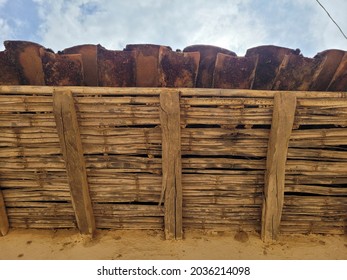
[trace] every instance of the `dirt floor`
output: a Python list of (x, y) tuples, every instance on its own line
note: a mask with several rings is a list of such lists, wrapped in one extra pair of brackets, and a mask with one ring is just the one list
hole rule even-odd
[(14, 260), (21, 259), (41, 260), (46, 259), (55, 260), (62, 259), (66, 260), (75, 259), (110, 260), (116, 259), (137, 260), (153, 259), (158, 260), (199, 260), (203, 259), (212, 260), (244, 259), (248, 260), (263, 259), (332, 259), (347, 259), (347, 236), (300, 235), (290, 236), (281, 236), (277, 242), (270, 244), (263, 244), (257, 233), (241, 234), (233, 232), (195, 231), (187, 231), (183, 240), (175, 241), (165, 241), (163, 231), (145, 230), (116, 230), (112, 231), (100, 230), (92, 241), (88, 236), (83, 236), (74, 230), (12, 230), (5, 236), (0, 238), (0, 259)]

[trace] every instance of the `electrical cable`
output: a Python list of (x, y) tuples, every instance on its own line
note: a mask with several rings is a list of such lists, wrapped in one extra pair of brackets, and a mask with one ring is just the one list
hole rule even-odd
[(316, 1), (323, 9), (327, 14), (329, 17), (338, 28), (346, 40), (347, 40), (347, 37), (343, 31), (340, 27), (332, 17), (323, 5), (321, 4), (319, 0), (316, 0)]

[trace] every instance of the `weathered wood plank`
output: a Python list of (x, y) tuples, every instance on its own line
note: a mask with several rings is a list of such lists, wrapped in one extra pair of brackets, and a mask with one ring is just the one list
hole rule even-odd
[(285, 173), (288, 147), (289, 141), (293, 126), (296, 106), (296, 95), (293, 93), (279, 92), (274, 95), (274, 106), (272, 123), (270, 133), (267, 156), (264, 192), (262, 214), (262, 230), (261, 234), (263, 241), (267, 241), (276, 239), (279, 231), (283, 205), (284, 195)]
[(69, 91), (55, 91), (53, 97), (53, 109), (54, 113), (63, 156), (64, 158), (71, 194), (72, 202), (78, 226), (81, 233), (88, 234), (93, 234), (95, 230), (95, 223), (91, 201), (89, 194), (86, 170), (83, 154), (82, 146), (74, 103), (72, 93)]
[(182, 229), (182, 187), (181, 144), (180, 117), (180, 109), (179, 92), (169, 92), (165, 91), (160, 94), (160, 118), (162, 130), (162, 198), (165, 194), (165, 219), (165, 234), (167, 239), (181, 239), (183, 234)]
[[(209, 97), (219, 97), (254, 98), (267, 98), (272, 99), (274, 95), (275, 91), (240, 89), (214, 89), (192, 88), (165, 88), (166, 91), (172, 93), (180, 91), (182, 97), (194, 96)], [(118, 95), (122, 96), (126, 95), (139, 96), (158, 96), (164, 89), (162, 88), (144, 88), (96, 87), (90, 87), (68, 86), (63, 89), (72, 91), (74, 94), (86, 96), (105, 95), (103, 96), (113, 95), (111, 96)], [(2, 85), (0, 88), (0, 94), (31, 96), (33, 94), (40, 96), (51, 95), (55, 89), (59, 89), (59, 87), (45, 86), (16, 86)], [(307, 100), (305, 105), (309, 105), (310, 99), (315, 103), (317, 103), (315, 99), (320, 98), (329, 98), (341, 99), (341, 102), (347, 98), (347, 92), (329, 92), (307, 91), (283, 91), (283, 93), (287, 92), (296, 95), (298, 99), (303, 98)]]
[(3, 196), (1, 189), (0, 190), (0, 237), (2, 234), (2, 236), (6, 235), (9, 229), (9, 223), (7, 214), (6, 209), (6, 208)]

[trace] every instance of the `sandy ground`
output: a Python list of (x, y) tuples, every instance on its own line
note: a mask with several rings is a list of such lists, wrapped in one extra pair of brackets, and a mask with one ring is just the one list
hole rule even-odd
[(83, 236), (74, 230), (12, 230), (5, 236), (0, 238), (0, 259), (15, 260), (20, 259), (41, 260), (45, 259), (54, 260), (62, 259), (67, 260), (74, 259), (111, 260), (115, 259), (138, 260), (150, 259), (155, 260), (199, 260), (203, 259), (212, 260), (223, 260), (236, 259), (245, 260), (268, 259), (326, 259), (330, 260), (339, 259), (347, 260), (347, 236), (300, 235), (290, 236), (281, 236), (277, 242), (270, 244), (264, 244), (260, 239), (258, 234), (254, 233), (241, 235), (234, 232), (222, 232), (186, 231), (183, 240), (175, 241), (166, 241), (162, 231), (134, 230), (116, 230), (112, 231), (100, 230), (92, 240), (87, 236)]

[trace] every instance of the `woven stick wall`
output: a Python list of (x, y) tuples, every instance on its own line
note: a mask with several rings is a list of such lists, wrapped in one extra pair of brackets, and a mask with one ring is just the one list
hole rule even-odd
[(279, 233), (322, 233), (345, 234), (347, 226), (347, 92), (286, 92), (243, 90), (144, 88), (43, 87), (23, 86), (1, 86), (0, 91), (0, 226), (2, 235), (10, 228), (78, 228), (84, 233), (93, 233), (96, 228), (125, 229), (165, 229), (167, 238), (181, 238), (183, 229), (197, 229), (261, 231), (264, 240), (276, 238)]

